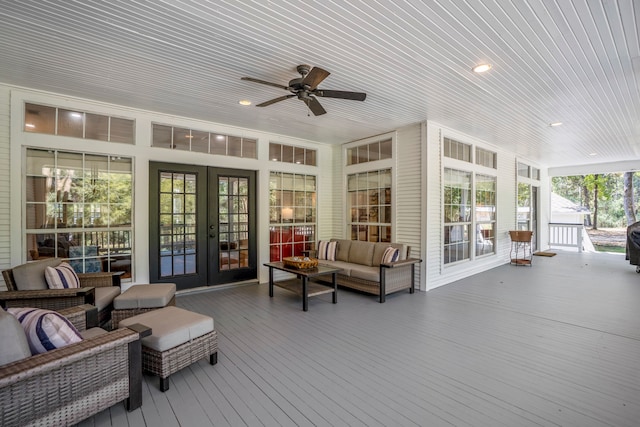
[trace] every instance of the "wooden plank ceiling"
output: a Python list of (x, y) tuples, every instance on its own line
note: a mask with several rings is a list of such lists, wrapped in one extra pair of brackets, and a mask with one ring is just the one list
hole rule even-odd
[[(0, 82), (334, 144), (369, 136), (428, 119), (506, 148), (545, 167), (640, 159), (640, 1), (609, 0), (359, 1), (346, 2), (277, 0), (239, 1), (130, 0), (118, 2), (84, 1), (0, 0)], [(297, 64), (317, 65), (331, 72), (320, 88), (367, 92), (365, 102), (320, 98), (328, 114), (316, 117), (309, 113), (304, 103), (294, 98), (259, 109), (254, 105), (289, 93), (283, 89), (240, 80), (244, 75), (284, 85), (297, 76)], [(470, 72), (477, 63), (490, 63), (494, 67), (484, 75)], [(255, 104), (246, 108), (237, 103), (244, 98)], [(560, 120), (562, 127), (548, 126)]]

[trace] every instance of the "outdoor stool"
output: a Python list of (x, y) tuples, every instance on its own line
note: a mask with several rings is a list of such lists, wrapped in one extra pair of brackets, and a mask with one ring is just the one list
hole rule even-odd
[(208, 356), (210, 365), (215, 365), (217, 361), (217, 333), (214, 329), (214, 321), (211, 317), (173, 306), (169, 306), (144, 313), (120, 321), (120, 326), (125, 327), (138, 323), (150, 328), (152, 335), (142, 338), (142, 366), (144, 370), (160, 377), (160, 390), (164, 392), (169, 389), (169, 376), (183, 368)]
[(168, 306), (175, 306), (175, 299), (176, 285), (172, 283), (160, 283), (156, 284), (144, 284), (132, 286), (114, 299), (114, 309), (111, 314), (112, 318), (112, 329), (117, 329), (121, 320), (147, 312)]

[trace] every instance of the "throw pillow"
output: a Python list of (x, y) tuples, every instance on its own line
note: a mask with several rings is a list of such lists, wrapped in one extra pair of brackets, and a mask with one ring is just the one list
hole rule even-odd
[(31, 308), (9, 308), (7, 311), (17, 318), (25, 332), (30, 349), (33, 355), (47, 352), (48, 351), (82, 341), (82, 337), (70, 321), (60, 314), (50, 310)]
[(45, 272), (45, 277), (47, 284), (50, 289), (79, 288), (80, 286), (80, 282), (76, 273), (68, 263), (62, 262), (56, 267), (46, 267)]
[(388, 247), (383, 254), (381, 261), (381, 263), (386, 264), (398, 261), (399, 255), (399, 250), (395, 248), (391, 247)]
[(318, 246), (318, 259), (323, 260), (335, 261), (335, 257), (337, 245), (337, 242), (319, 241)]

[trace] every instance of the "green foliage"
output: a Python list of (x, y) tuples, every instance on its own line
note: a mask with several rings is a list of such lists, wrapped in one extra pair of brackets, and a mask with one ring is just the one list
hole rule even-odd
[[(626, 219), (623, 205), (624, 201), (622, 173), (612, 173), (608, 174), (599, 174), (563, 177), (552, 177), (552, 191), (557, 194), (582, 206), (589, 206), (593, 211), (594, 207), (594, 191), (598, 189), (598, 226), (606, 228), (626, 227)], [(640, 173), (636, 172), (633, 178), (633, 186), (636, 214), (638, 214), (638, 207), (640, 199)], [(589, 200), (585, 200), (584, 188), (588, 194)]]

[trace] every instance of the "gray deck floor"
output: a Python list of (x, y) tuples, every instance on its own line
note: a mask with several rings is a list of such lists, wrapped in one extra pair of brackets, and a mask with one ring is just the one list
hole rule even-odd
[(145, 376), (143, 407), (128, 414), (121, 403), (85, 421), (81, 425), (146, 426), (279, 426), (308, 425), (329, 426), (636, 426), (640, 425), (640, 275), (619, 255), (562, 253), (552, 258), (535, 257), (533, 268), (506, 265), (426, 293), (392, 295), (381, 305), (373, 297), (340, 289), (336, 306), (327, 294), (312, 299), (307, 313), (301, 310), (301, 301), (292, 293), (276, 288), (274, 299), (269, 299), (267, 285), (254, 285), (178, 297), (178, 306), (213, 316), (219, 336), (219, 363), (213, 367), (203, 360), (172, 376), (169, 392), (160, 393), (157, 378)]

